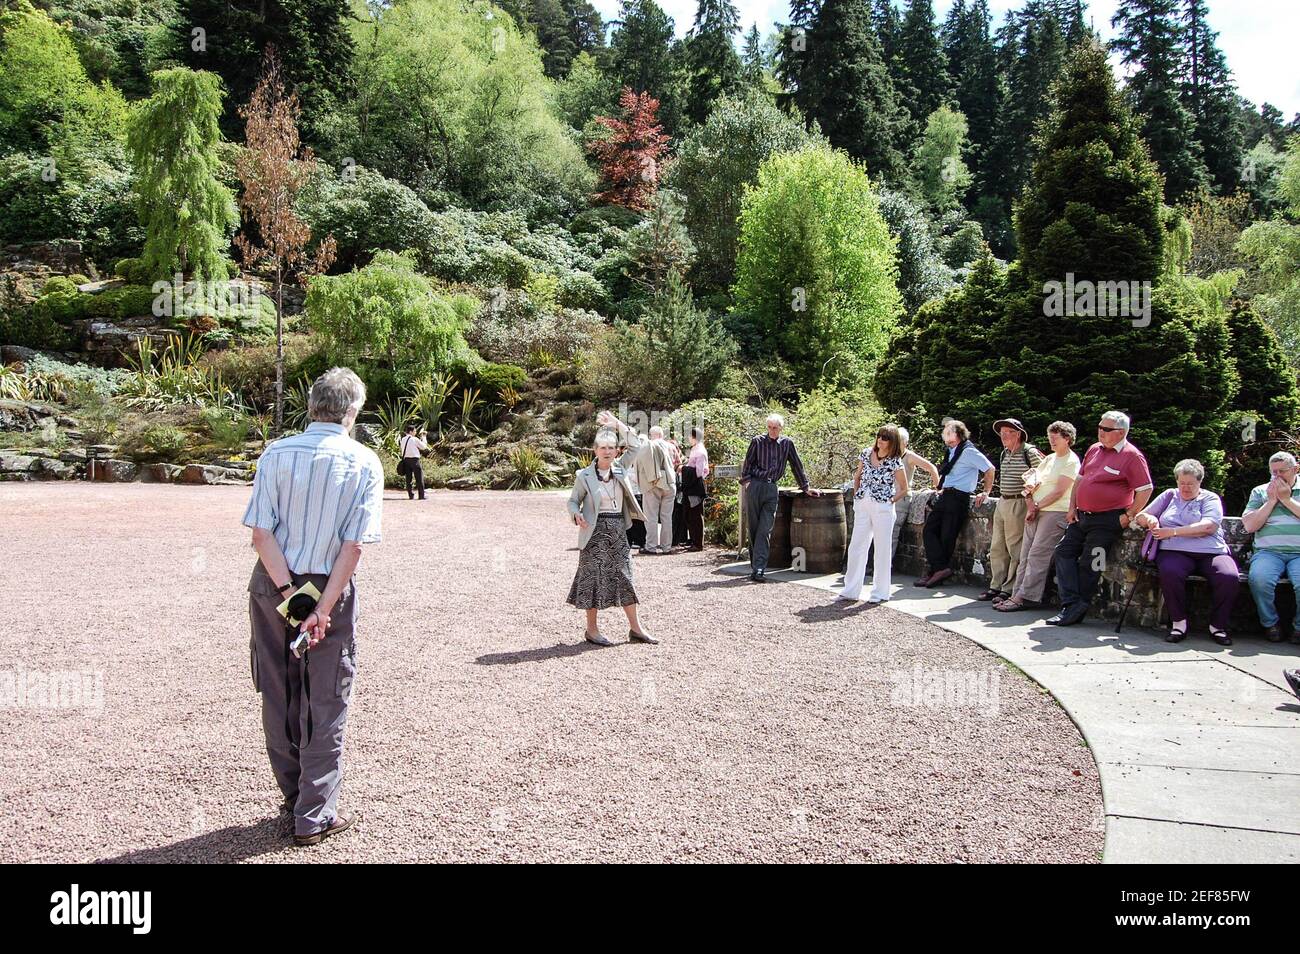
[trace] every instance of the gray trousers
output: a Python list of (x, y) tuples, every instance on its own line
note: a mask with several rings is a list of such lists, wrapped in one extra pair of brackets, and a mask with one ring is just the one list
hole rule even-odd
[[(354, 582), (348, 583), (331, 613), (331, 623), (326, 637), (300, 660), (290, 653), (286, 664), (286, 624), (275, 608), (284, 600), (258, 561), (248, 587), (251, 630), (250, 654), (254, 688), (261, 694), (264, 736), (272, 771), (284, 798), (294, 805), (294, 832), (306, 836), (328, 827), (335, 817), (342, 776), (341, 761), (347, 712), (355, 670), (355, 626), (357, 611)], [(323, 592), (326, 575), (293, 575), (296, 586), (309, 581)], [(309, 669), (311, 738), (303, 745), (308, 729), (308, 708), (304, 686), (304, 669)]]
[(769, 555), (770, 537), (774, 522), (779, 500), (779, 490), (775, 483), (754, 479), (745, 488), (746, 519), (750, 537), (750, 555), (751, 568), (755, 571), (766, 570)]
[(672, 546), (673, 528), (673, 517), (676, 489), (674, 484), (667, 489), (654, 486), (643, 488), (643, 500), (642, 509), (646, 516), (646, 549), (655, 549), (670, 550)]

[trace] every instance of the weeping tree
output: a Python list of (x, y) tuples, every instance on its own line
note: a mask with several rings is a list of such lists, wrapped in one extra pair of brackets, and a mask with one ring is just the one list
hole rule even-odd
[(167, 279), (178, 272), (200, 283), (228, 278), (228, 235), (239, 223), (233, 194), (219, 179), (221, 134), (219, 128), (223, 96), (220, 78), (209, 72), (175, 68), (153, 73), (151, 97), (136, 106), (128, 126), (128, 148), (136, 176), (138, 218), (146, 236), (141, 262), (151, 279)]
[(298, 129), (300, 109), (296, 94), (286, 91), (278, 57), (269, 45), (264, 58), (263, 74), (248, 104), (239, 111), (246, 123), (246, 147), (234, 163), (243, 187), (240, 202), (246, 225), (235, 241), (247, 268), (273, 270), (276, 319), (275, 433), (281, 433), (283, 422), (283, 291), (286, 276), (294, 272), (301, 281), (328, 268), (335, 256), (336, 244), (331, 236), (318, 245), (313, 259), (305, 258), (305, 250), (312, 237), (308, 224), (293, 211), (296, 197), (311, 175), (314, 159), (310, 150), (301, 147)]

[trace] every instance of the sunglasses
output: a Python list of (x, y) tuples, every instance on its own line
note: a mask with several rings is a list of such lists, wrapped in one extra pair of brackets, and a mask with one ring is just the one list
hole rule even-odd
[(1123, 428), (1103, 426), (1104, 425), (1099, 425), (1097, 430), (1108, 433), (1120, 431), (1124, 430)]

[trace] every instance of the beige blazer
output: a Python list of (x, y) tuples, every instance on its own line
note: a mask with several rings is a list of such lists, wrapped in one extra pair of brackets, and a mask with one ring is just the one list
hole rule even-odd
[[(594, 532), (599, 508), (599, 494), (598, 479), (595, 474), (596, 466), (594, 462), (575, 474), (575, 483), (567, 505), (572, 520), (576, 524), (576, 517), (580, 512), (587, 521), (587, 527), (580, 530), (579, 549), (585, 549)], [(645, 516), (635, 499), (633, 492), (626, 479), (624, 469), (620, 462), (628, 458), (626, 452), (613, 466), (613, 475), (622, 487), (624, 524), (625, 530), (631, 527), (634, 519), (645, 521)]]

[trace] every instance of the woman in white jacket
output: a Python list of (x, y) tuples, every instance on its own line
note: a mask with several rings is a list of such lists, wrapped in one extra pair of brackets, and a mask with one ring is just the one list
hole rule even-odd
[(580, 561), (566, 602), (586, 611), (585, 639), (597, 645), (609, 646), (614, 644), (598, 630), (597, 616), (600, 609), (621, 606), (629, 620), (629, 640), (650, 643), (659, 642), (641, 627), (637, 614), (639, 600), (634, 587), (630, 548), (626, 532), (634, 520), (645, 518), (626, 479), (623, 462), (638, 449), (635, 441), (622, 458), (618, 458), (618, 437), (614, 431), (606, 429), (597, 433), (593, 446), (594, 462), (577, 472), (567, 508), (579, 530)]

